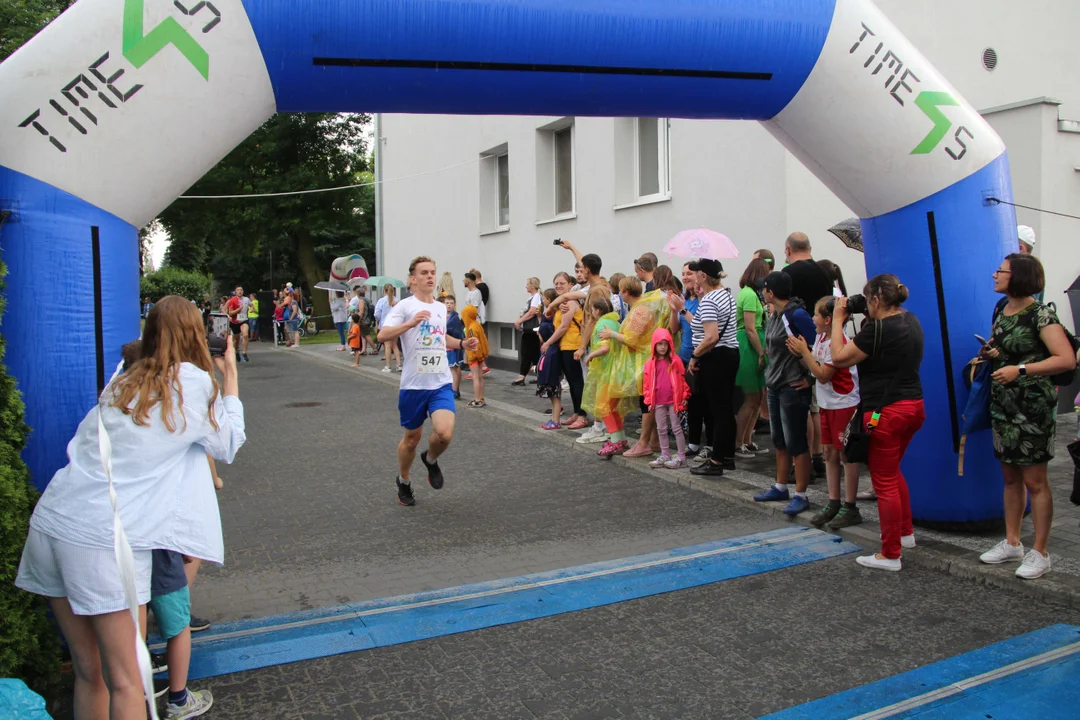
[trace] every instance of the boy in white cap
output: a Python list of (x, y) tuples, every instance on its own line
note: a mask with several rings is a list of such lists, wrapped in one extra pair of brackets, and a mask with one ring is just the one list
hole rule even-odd
[(1035, 232), (1030, 226), (1024, 225), (1018, 225), (1017, 229), (1019, 245), (1019, 253), (1028, 255), (1032, 254), (1035, 243)]

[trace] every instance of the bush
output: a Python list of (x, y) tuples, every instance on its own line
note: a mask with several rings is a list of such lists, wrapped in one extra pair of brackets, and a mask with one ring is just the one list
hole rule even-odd
[[(59, 677), (60, 648), (56, 631), (47, 618), (44, 598), (16, 589), (14, 580), (28, 531), (29, 520), (38, 495), (30, 483), (29, 472), (20, 455), (30, 430), (24, 421), (24, 405), (14, 379), (7, 372), (3, 363), (5, 340), (0, 334), (0, 677), (14, 677), (23, 679), (33, 688), (41, 692)], [(0, 257), (0, 319), (4, 310), (3, 283), (7, 268)]]
[(158, 271), (142, 276), (140, 286), (140, 298), (149, 297), (153, 303), (168, 295), (177, 295), (191, 300), (200, 301), (204, 295), (209, 295), (211, 282), (209, 277), (199, 273), (172, 267), (164, 267)]

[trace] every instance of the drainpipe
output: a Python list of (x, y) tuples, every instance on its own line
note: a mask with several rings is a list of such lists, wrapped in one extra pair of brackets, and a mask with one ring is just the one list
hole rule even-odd
[(374, 155), (375, 203), (376, 275), (382, 275), (386, 274), (384, 257), (382, 183), (382, 113), (376, 113), (375, 120), (374, 140), (375, 144)]

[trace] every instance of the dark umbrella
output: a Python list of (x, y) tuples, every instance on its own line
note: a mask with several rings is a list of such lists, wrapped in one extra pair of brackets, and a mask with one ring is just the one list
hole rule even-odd
[(859, 218), (850, 218), (843, 221), (828, 229), (829, 231), (838, 237), (846, 246), (863, 253), (862, 229)]

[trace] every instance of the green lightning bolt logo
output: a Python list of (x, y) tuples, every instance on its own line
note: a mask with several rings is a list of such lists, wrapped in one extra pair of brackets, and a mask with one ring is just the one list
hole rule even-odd
[(144, 35), (144, 0), (125, 0), (123, 24), (123, 34), (122, 49), (123, 54), (136, 68), (140, 68), (148, 61), (168, 45), (173, 45), (196, 69), (208, 81), (209, 69), (209, 55), (197, 41), (172, 17), (167, 18)]
[(914, 102), (935, 125), (932, 129), (910, 154), (926, 154), (934, 150), (947, 133), (952, 124), (942, 111), (940, 106), (956, 106), (960, 104), (947, 92), (923, 91), (917, 97)]

